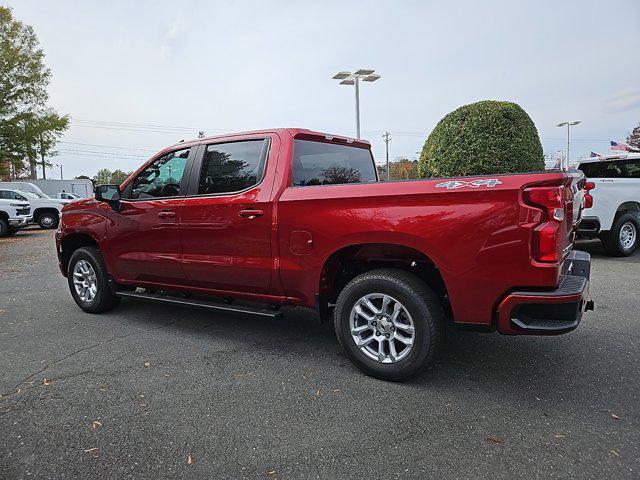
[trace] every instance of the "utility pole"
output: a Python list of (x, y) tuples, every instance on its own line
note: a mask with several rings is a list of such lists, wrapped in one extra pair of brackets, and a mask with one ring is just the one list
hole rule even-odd
[(386, 153), (386, 171), (387, 181), (391, 180), (390, 179), (390, 175), (389, 154), (389, 144), (391, 140), (389, 132), (385, 132), (382, 136), (385, 143)]

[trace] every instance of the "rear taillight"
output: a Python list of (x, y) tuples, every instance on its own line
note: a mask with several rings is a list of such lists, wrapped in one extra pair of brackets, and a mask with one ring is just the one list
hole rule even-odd
[(532, 253), (534, 259), (541, 262), (556, 262), (560, 260), (562, 249), (562, 223), (565, 218), (566, 196), (566, 190), (564, 186), (556, 187), (531, 187), (525, 189), (523, 198), (525, 203), (541, 209), (544, 213), (543, 222), (533, 230)]
[(584, 189), (584, 207), (585, 209), (590, 208), (592, 208), (593, 204), (593, 198), (591, 194), (590, 193), (591, 190), (595, 189), (595, 183), (591, 181), (587, 181), (585, 184)]

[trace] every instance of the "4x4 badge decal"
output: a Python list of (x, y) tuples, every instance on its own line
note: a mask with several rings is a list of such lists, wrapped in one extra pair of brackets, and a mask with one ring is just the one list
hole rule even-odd
[(456, 189), (466, 187), (478, 188), (482, 186), (493, 187), (503, 183), (497, 179), (478, 179), (480, 180), (466, 181), (459, 181), (461, 180), (443, 182), (436, 185), (436, 187), (451, 189)]

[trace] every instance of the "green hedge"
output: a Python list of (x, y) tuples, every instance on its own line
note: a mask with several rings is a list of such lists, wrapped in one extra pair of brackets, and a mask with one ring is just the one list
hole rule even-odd
[(483, 101), (463, 106), (448, 114), (439, 122), (426, 141), (420, 156), (419, 173), (422, 178), (426, 178), (525, 172), (544, 169), (543, 151), (536, 127), (526, 112), (516, 103), (497, 101)]

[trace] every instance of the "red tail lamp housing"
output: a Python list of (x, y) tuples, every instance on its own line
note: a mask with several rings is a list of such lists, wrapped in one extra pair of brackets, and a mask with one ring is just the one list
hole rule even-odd
[(566, 191), (564, 186), (541, 186), (525, 188), (523, 198), (525, 203), (531, 206), (541, 209), (544, 215), (542, 223), (534, 229), (532, 241), (532, 256), (536, 261), (553, 263), (561, 260), (563, 223), (565, 219), (566, 195)]
[(595, 189), (595, 183), (591, 181), (587, 181), (585, 184), (584, 189), (584, 207), (585, 209), (592, 208), (593, 206), (593, 198), (591, 194), (590, 193), (591, 190)]

